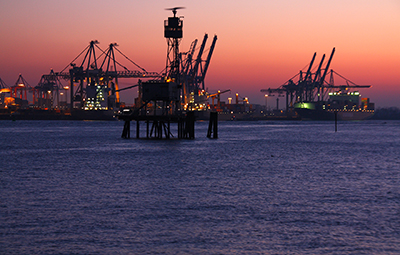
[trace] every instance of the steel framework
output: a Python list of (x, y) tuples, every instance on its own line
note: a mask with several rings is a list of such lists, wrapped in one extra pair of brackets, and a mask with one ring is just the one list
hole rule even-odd
[[(301, 71), (296, 75), (291, 78), (281, 86), (277, 88), (262, 89), (261, 92), (265, 93), (268, 95), (272, 95), (276, 94), (280, 97), (286, 96), (286, 111), (291, 112), (295, 103), (306, 102), (315, 102), (326, 101), (329, 93), (335, 90), (340, 90), (352, 88), (368, 88), (372, 85), (357, 85), (333, 70), (328, 71), (335, 51), (334, 47), (324, 68), (323, 68), (325, 57), (325, 53), (323, 56), (315, 72), (311, 72), (316, 56), (315, 52), (306, 72)], [(346, 84), (336, 85), (334, 76), (337, 76), (344, 80)], [(329, 77), (329, 81), (325, 81), (327, 77)]]
[[(70, 103), (69, 107), (71, 110), (75, 108), (82, 109), (112, 109), (117, 108), (120, 102), (118, 81), (122, 78), (157, 78), (162, 77), (156, 72), (148, 72), (130, 59), (118, 49), (116, 43), (111, 43), (105, 51), (98, 46), (99, 42), (93, 39), (89, 44), (73, 61), (60, 72), (53, 72), (42, 76), (41, 81), (37, 87), (41, 91), (46, 91), (49, 81), (55, 83), (61, 79), (69, 82), (69, 86), (65, 86), (70, 90)], [(116, 52), (117, 52), (141, 70), (130, 70), (126, 67), (116, 60)], [(80, 65), (73, 63), (83, 55), (83, 59)], [(124, 70), (117, 70), (118, 67)], [(65, 71), (69, 66), (68, 72)]]

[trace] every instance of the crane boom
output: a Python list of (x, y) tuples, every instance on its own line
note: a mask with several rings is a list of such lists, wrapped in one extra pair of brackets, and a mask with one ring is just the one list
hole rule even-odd
[(335, 48), (333, 48), (332, 52), (329, 59), (323, 74), (321, 78), (319, 83), (318, 84), (318, 92), (317, 90), (318, 97), (318, 101), (320, 101), (320, 98), (321, 94), (324, 95), (324, 89), (323, 84), (327, 73), (331, 62), (335, 51)]
[(322, 65), (324, 61), (325, 57), (325, 54), (323, 54), (323, 56), (321, 60), (317, 70), (314, 77), (313, 83), (314, 83), (316, 82), (321, 71)]
[(232, 90), (229, 89), (222, 91), (223, 92), (219, 91), (218, 92), (213, 94), (209, 94), (208, 97), (214, 97), (220, 94), (227, 93), (225, 92), (229, 92)]
[(335, 52), (335, 48), (333, 48), (332, 52), (329, 59), (325, 69), (320, 81), (321, 81), (320, 84), (322, 85), (324, 81), (329, 68), (331, 62), (334, 54)]
[(310, 75), (311, 77), (311, 70), (316, 57), (316, 52), (315, 52), (311, 61), (308, 69), (306, 73), (306, 75), (304, 79), (305, 80), (307, 80)]
[(217, 39), (217, 38), (216, 34), (213, 39), (212, 45), (211, 45), (207, 59), (205, 63), (204, 69), (201, 77), (201, 81), (204, 81), (205, 76), (208, 69), (209, 64), (211, 59), (211, 57), (213, 53)]
[(208, 38), (208, 36), (209, 35), (205, 34), (200, 48), (199, 52), (197, 56), (195, 65), (192, 71), (192, 76), (193, 80), (195, 78), (198, 71), (199, 65), (201, 64), (202, 60), (201, 58), (205, 47), (206, 42)]

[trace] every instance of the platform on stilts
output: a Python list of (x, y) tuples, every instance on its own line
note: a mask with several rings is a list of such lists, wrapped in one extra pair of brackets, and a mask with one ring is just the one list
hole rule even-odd
[[(140, 138), (140, 122), (144, 122), (146, 126), (146, 139), (169, 139), (173, 138), (184, 139), (195, 139), (194, 129), (195, 117), (194, 112), (190, 111), (185, 112), (181, 110), (178, 91), (176, 83), (168, 82), (153, 81), (151, 82), (145, 82), (140, 84), (139, 87), (142, 96), (141, 100), (143, 104), (138, 108), (128, 109), (128, 111), (123, 111), (122, 114), (118, 115), (118, 119), (125, 121), (121, 138), (130, 138), (130, 121), (136, 121), (136, 138)], [(175, 123), (177, 124), (178, 133), (174, 135), (171, 130), (171, 125)]]
[[(184, 139), (195, 139), (195, 134), (194, 130), (195, 126), (195, 120), (193, 111), (185, 113), (170, 115), (153, 116), (149, 115), (139, 116), (141, 115), (122, 115), (118, 116), (119, 119), (125, 121), (123, 131), (121, 137), (124, 138), (131, 138), (130, 134), (131, 130), (131, 121), (136, 121), (136, 138), (157, 139), (169, 139), (173, 138)], [(141, 127), (140, 123), (145, 123), (146, 131), (146, 137), (140, 137), (140, 127)], [(171, 125), (177, 124), (177, 134), (173, 134), (171, 130)]]

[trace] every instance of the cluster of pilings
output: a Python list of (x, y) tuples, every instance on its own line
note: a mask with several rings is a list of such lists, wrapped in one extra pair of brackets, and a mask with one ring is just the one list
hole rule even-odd
[[(173, 138), (184, 139), (195, 139), (195, 115), (193, 111), (190, 111), (185, 114), (178, 115), (162, 116), (148, 116), (122, 115), (118, 115), (119, 119), (123, 120), (124, 124), (123, 131), (121, 137), (127, 139), (131, 138), (131, 121), (136, 121), (136, 137), (137, 139), (141, 138), (140, 133), (141, 122), (144, 122), (146, 127), (146, 139), (169, 139)], [(208, 127), (207, 137), (214, 139), (218, 138), (218, 116), (217, 112), (211, 112), (210, 114), (209, 129)], [(177, 123), (177, 136), (174, 136), (171, 131), (171, 124)]]
[[(188, 112), (185, 114), (178, 115), (160, 116), (126, 116), (120, 115), (119, 118), (125, 121), (123, 131), (121, 137), (124, 138), (130, 138), (130, 131), (131, 127), (130, 122), (132, 121), (136, 121), (136, 138), (140, 138), (140, 123), (144, 121), (146, 128), (146, 137), (144, 138), (151, 139), (168, 139), (177, 137), (179, 139), (195, 139), (195, 119), (194, 112)], [(171, 130), (171, 124), (177, 123), (177, 136), (174, 136)]]

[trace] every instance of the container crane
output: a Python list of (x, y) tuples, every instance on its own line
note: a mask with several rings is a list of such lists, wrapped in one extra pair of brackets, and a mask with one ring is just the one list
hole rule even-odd
[[(112, 109), (118, 105), (119, 101), (119, 79), (124, 78), (160, 78), (161, 76), (156, 72), (148, 72), (130, 59), (117, 48), (117, 43), (111, 43), (105, 51), (98, 46), (99, 42), (93, 39), (86, 48), (68, 65), (60, 72), (54, 72), (50, 74), (42, 75), (41, 80), (52, 80), (55, 76), (59, 79), (69, 81), (69, 86), (65, 86), (71, 90), (70, 101), (70, 110), (74, 109), (74, 102), (79, 104), (76, 107), (80, 109), (87, 108), (95, 109), (96, 103), (99, 109)], [(116, 60), (116, 54), (118, 53), (141, 70), (130, 70)], [(78, 66), (74, 63), (78, 58), (82, 58), (81, 64)], [(70, 68), (68, 72), (65, 72), (66, 68)], [(117, 70), (117, 67), (124, 69), (122, 70)], [(96, 51), (101, 51), (98, 55)]]
[[(306, 72), (303, 79), (303, 72), (301, 71), (279, 87), (274, 89), (262, 89), (261, 92), (270, 94), (277, 94), (279, 97), (286, 93), (286, 109), (287, 113), (292, 108), (295, 103), (304, 102), (316, 102), (325, 101), (328, 93), (333, 90), (336, 89), (344, 90), (350, 88), (367, 88), (371, 85), (357, 85), (332, 70), (329, 70), (335, 51), (334, 47), (325, 67), (323, 68), (325, 57), (325, 53), (322, 58), (315, 73), (311, 72), (316, 56), (315, 52)], [(346, 85), (334, 85), (334, 75), (337, 75), (346, 81)], [(330, 75), (330, 79), (329, 83), (325, 81), (328, 75)], [(294, 81), (296, 77), (298, 77), (298, 82)]]
[[(188, 52), (184, 53), (180, 53), (181, 63), (182, 64), (181, 71), (182, 69), (181, 77), (183, 84), (183, 102), (181, 102), (185, 105), (189, 103), (188, 102), (190, 95), (190, 91), (192, 90), (189, 85), (189, 79), (191, 80), (189, 73), (193, 68), (193, 55), (198, 41), (196, 38), (192, 43)], [(184, 54), (187, 57), (183, 59)]]
[(201, 71), (198, 82), (201, 82), (202, 84), (202, 88), (204, 91), (204, 80), (209, 66), (210, 62), (215, 46), (217, 40), (217, 36), (215, 35), (213, 39), (213, 41), (210, 47), (210, 49), (206, 60), (205, 61), (204, 66)]
[[(64, 90), (64, 89), (58, 76), (51, 70), (49, 75), (42, 76), (38, 84), (33, 91), (34, 105), (40, 108), (44, 108), (51, 109), (55, 106), (58, 107), (60, 106), (60, 102), (59, 97), (60, 93), (59, 92)], [(56, 103), (54, 106), (54, 101)]]
[(21, 106), (26, 106), (28, 105), (27, 92), (29, 91), (31, 92), (33, 88), (29, 84), (23, 77), (20, 73), (19, 76), (14, 86), (10, 87), (10, 97), (14, 98), (15, 99), (15, 103)]
[(0, 78), (0, 89), (3, 89), (8, 88), (7, 84)]
[(202, 55), (204, 51), (206, 43), (208, 38), (208, 34), (205, 34), (201, 45), (196, 59), (195, 62), (195, 64), (193, 68), (190, 72), (191, 80), (192, 83), (197, 83), (198, 81), (198, 72), (200, 65), (201, 67), (202, 59)]
[(217, 98), (217, 107), (220, 108), (220, 95), (230, 91), (232, 90), (228, 89), (223, 91), (221, 91), (223, 92), (219, 91), (216, 93), (208, 95), (207, 98), (212, 98), (212, 104), (214, 107), (214, 100), (216, 96)]
[(191, 59), (187, 58), (193, 56), (194, 50), (192, 54), (188, 54), (188, 57), (184, 60), (181, 61), (187, 64), (185, 64), (186, 69), (181, 74), (181, 79), (184, 84), (184, 95), (185, 100), (184, 104), (190, 103), (191, 105), (204, 102), (206, 100), (205, 89), (205, 78), (211, 59), (216, 44), (217, 38), (215, 35), (209, 50), (206, 60), (203, 60), (202, 58), (208, 38), (208, 34), (205, 34), (197, 55), (196, 59), (191, 62), (190, 63)]
[(0, 106), (3, 106), (1, 105), (6, 104), (6, 93), (10, 93), (11, 91), (10, 89), (4, 81), (0, 78)]
[(325, 93), (324, 92), (324, 88), (323, 84), (325, 80), (326, 75), (330, 66), (333, 56), (335, 52), (335, 48), (333, 48), (332, 52), (329, 59), (324, 71), (324, 72), (318, 83), (317, 90), (317, 94), (318, 102), (321, 101), (321, 94)]

